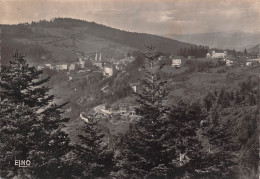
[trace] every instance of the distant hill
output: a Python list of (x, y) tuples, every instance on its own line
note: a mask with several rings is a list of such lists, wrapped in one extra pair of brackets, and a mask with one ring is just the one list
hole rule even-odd
[(190, 34), (184, 34), (180, 35), (174, 34), (163, 35), (166, 37), (185, 42), (195, 44), (202, 45), (206, 45), (212, 48), (217, 47), (215, 48), (226, 49), (231, 49), (242, 50), (247, 47), (252, 45), (253, 44), (257, 44), (259, 43), (260, 35), (259, 33), (255, 33), (235, 32), (212, 32), (214, 33), (210, 33)]
[[(76, 53), (92, 54), (93, 55), (97, 52), (103, 55), (112, 56), (125, 54), (129, 51), (137, 50), (146, 51), (145, 45), (152, 45), (156, 47), (156, 50), (166, 53), (176, 55), (179, 48), (189, 47), (193, 45), (186, 43), (155, 35), (140, 33), (129, 32), (109, 27), (92, 22), (67, 18), (57, 18), (51, 21), (46, 21), (32, 22), (31, 24), (7, 25), (2, 25), (2, 33), (5, 38), (3, 41), (4, 47), (1, 53), (10, 52), (10, 48), (15, 48), (20, 49), (24, 52), (26, 56), (29, 56), (37, 51), (41, 52), (41, 57), (45, 52), (49, 52), (49, 57), (50, 55), (57, 61), (69, 61), (77, 57)], [(36, 45), (43, 48), (31, 51)], [(10, 57), (10, 53), (3, 56), (6, 57)], [(17, 43), (21, 43), (18, 46)]]
[(260, 44), (256, 45), (252, 47), (247, 49), (247, 51), (251, 53), (252, 52), (258, 52), (259, 54), (260, 50), (260, 45), (258, 45)]

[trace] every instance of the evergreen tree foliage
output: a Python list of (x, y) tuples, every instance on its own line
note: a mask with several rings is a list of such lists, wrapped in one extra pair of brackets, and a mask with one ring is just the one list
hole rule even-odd
[(244, 55), (247, 55), (248, 53), (246, 47), (244, 50)]
[[(68, 121), (68, 119), (62, 117), (62, 112), (60, 109), (66, 104), (60, 105), (54, 104), (53, 101), (54, 96), (48, 94), (49, 88), (44, 86), (43, 86), (50, 78), (42, 79), (41, 78), (42, 71), (39, 71), (34, 67), (29, 66), (23, 57), (16, 52), (9, 65), (1, 67), (1, 80), (0, 84), (1, 88), (0, 138), (1, 140), (0, 151), (1, 155), (0, 162), (1, 177), (10, 178), (15, 176), (20, 178), (35, 177), (41, 178), (68, 177), (69, 171), (69, 163), (63, 160), (63, 158), (70, 150), (68, 135), (61, 130), (64, 122)], [(31, 160), (31, 166), (26, 168), (20, 168), (14, 165), (15, 160)]]
[(149, 52), (145, 55), (146, 59), (148, 60), (148, 64), (149, 66), (144, 67), (145, 69), (145, 79), (141, 80), (142, 90), (138, 93), (136, 93), (136, 100), (139, 104), (140, 106), (141, 107), (136, 109), (136, 112), (143, 118), (148, 119), (153, 121), (150, 122), (156, 122), (154, 121), (158, 120), (167, 113), (168, 108), (163, 105), (164, 100), (165, 100), (168, 95), (168, 93), (164, 88), (165, 84), (166, 86), (167, 81), (162, 79), (160, 75), (160, 73), (163, 67), (163, 65), (159, 66), (160, 67), (155, 67), (155, 63), (157, 59), (155, 53), (152, 51), (154, 51), (154, 47), (148, 47)]
[(76, 154), (77, 167), (81, 172), (77, 174), (80, 176), (83, 176), (87, 178), (94, 178), (101, 177), (105, 178), (109, 175), (110, 171), (113, 166), (113, 152), (110, 148), (107, 141), (104, 140), (104, 134), (101, 133), (101, 129), (98, 128), (98, 120), (96, 117), (89, 115), (88, 118), (89, 122), (85, 124), (83, 130), (83, 134), (79, 136), (81, 143), (75, 146), (74, 150)]
[(207, 112), (209, 112), (213, 106), (215, 99), (215, 98), (212, 93), (209, 92), (206, 96), (203, 101), (204, 103), (205, 109), (206, 107)]
[(170, 176), (175, 178), (184, 177), (188, 177), (195, 178), (199, 176), (199, 172), (197, 171), (203, 164), (203, 159), (204, 153), (203, 148), (199, 139), (197, 133), (201, 125), (201, 122), (206, 120), (206, 114), (204, 110), (198, 102), (192, 103), (187, 103), (183, 101), (179, 101), (177, 104), (172, 107), (169, 115), (169, 119), (168, 130), (170, 130), (173, 137), (170, 142), (174, 143), (174, 147), (176, 148), (176, 153), (178, 157), (174, 161), (176, 169)]
[(204, 134), (208, 140), (209, 144), (207, 153), (205, 153), (203, 160), (203, 164), (204, 169), (200, 170), (201, 174), (201, 178), (203, 176), (209, 178), (235, 178), (237, 177), (237, 173), (235, 171), (235, 166), (236, 168), (238, 162), (235, 153), (238, 149), (238, 147), (237, 147), (232, 139), (232, 133), (230, 129), (230, 126), (226, 124), (225, 125), (221, 123), (219, 119), (215, 119), (215, 122), (211, 124), (206, 128), (204, 130)]
[(220, 95), (219, 93), (217, 104), (221, 105), (224, 109), (225, 108), (229, 106), (230, 106), (230, 104), (229, 93), (224, 91), (223, 88), (220, 92)]
[(119, 157), (117, 177), (144, 178), (165, 177), (170, 170), (172, 158), (175, 158), (175, 151), (173, 146), (169, 146), (165, 143), (166, 139), (170, 137), (170, 135), (167, 131), (167, 120), (166, 116), (168, 109), (163, 103), (168, 93), (164, 90), (164, 86), (166, 83), (160, 76), (158, 72), (162, 67), (156, 69), (155, 64), (156, 58), (153, 47), (148, 47), (148, 52), (145, 56), (148, 62), (148, 66), (145, 67), (145, 78), (141, 81), (142, 89), (136, 94), (137, 98), (136, 100), (141, 106), (135, 110), (140, 116), (140, 118), (137, 122), (132, 124), (123, 142), (123, 148), (121, 152), (121, 157)]
[(226, 90), (226, 91), (222, 88), (219, 92), (215, 91), (213, 95), (212, 95), (210, 91), (204, 98), (203, 100), (205, 107), (206, 108), (208, 112), (212, 109), (212, 107), (216, 106), (224, 108), (235, 106), (253, 106), (257, 104), (256, 98), (257, 94), (257, 83), (252, 81), (250, 78), (245, 81), (239, 84), (239, 88), (238, 89)]
[(196, 46), (195, 44), (194, 48), (192, 45), (190, 48), (180, 48), (177, 53), (180, 56), (182, 56), (186, 58), (189, 56), (194, 56), (196, 58), (204, 58), (208, 52), (208, 47), (204, 46)]

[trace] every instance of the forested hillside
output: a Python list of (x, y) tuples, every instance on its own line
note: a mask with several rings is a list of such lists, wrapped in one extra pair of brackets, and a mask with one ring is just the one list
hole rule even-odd
[(13, 25), (1, 25), (2, 33), (2, 55), (3, 59), (7, 59), (14, 53), (15, 49), (19, 49), (21, 51), (29, 58), (31, 63), (39, 63), (47, 61), (40, 57), (45, 56), (50, 62), (67, 62), (75, 60), (77, 57), (76, 53), (84, 54), (89, 56), (93, 55), (97, 52), (101, 52), (105, 58), (117, 57), (130, 51), (138, 50), (142, 51), (146, 50), (144, 44), (152, 44), (156, 46), (158, 51), (177, 55), (178, 48), (187, 48), (193, 45), (186, 43), (150, 34), (137, 33), (124, 31), (91, 22), (67, 18), (57, 18), (51, 21), (43, 21)]

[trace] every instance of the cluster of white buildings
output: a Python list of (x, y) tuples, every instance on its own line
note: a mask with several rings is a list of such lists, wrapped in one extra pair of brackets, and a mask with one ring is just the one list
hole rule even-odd
[(126, 65), (129, 63), (133, 62), (134, 61), (134, 57), (130, 56), (132, 57), (126, 57), (121, 59), (117, 61), (114, 61), (113, 64), (114, 64), (116, 69), (119, 70), (124, 71), (126, 69)]
[[(240, 66), (246, 66), (248, 67), (253, 65), (254, 64), (260, 63), (260, 59), (250, 59), (246, 60), (236, 61), (236, 64)], [(226, 66), (233, 66), (235, 64), (233, 60), (231, 59), (224, 59), (226, 63)]]
[(71, 71), (75, 70), (76, 66), (77, 66), (82, 69), (85, 68), (85, 61), (81, 58), (79, 58), (79, 61), (75, 63), (67, 64), (59, 64), (53, 65), (48, 63), (48, 64), (41, 65), (37, 66), (38, 71), (39, 70), (43, 70), (41, 69), (47, 68), (53, 70), (59, 70), (57, 71), (63, 70), (67, 70)]
[(67, 70), (68, 69), (68, 65), (66, 64), (59, 64), (61, 65), (56, 65), (56, 69), (59, 70)]
[(212, 51), (210, 55), (210, 53), (207, 53), (206, 57), (209, 58), (222, 58), (222, 59), (227, 57), (227, 51)]
[(36, 69), (41, 70), (45, 68), (48, 68), (52, 70), (56, 69), (57, 70), (67, 70), (68, 69), (68, 65), (66, 64), (58, 64), (54, 66), (53, 66), (50, 64), (46, 64), (42, 65), (36, 67), (38, 68)]
[(171, 66), (176, 68), (180, 68), (182, 63), (182, 57), (176, 56), (178, 57), (174, 56), (170, 56), (169, 58), (165, 56), (159, 56), (158, 59), (158, 61), (167, 60), (165, 61), (171, 60)]
[[(127, 64), (133, 61), (134, 61), (134, 59), (131, 55), (131, 57), (126, 57), (119, 60), (115, 60), (112, 58), (108, 60), (108, 61), (113, 64), (109, 65), (106, 65), (102, 58), (102, 54), (96, 52), (95, 56), (91, 61), (93, 64), (94, 65), (98, 67), (103, 74), (104, 76), (108, 77), (112, 76), (114, 72), (114, 68), (111, 66), (116, 66), (114, 67), (118, 70), (125, 70)], [(51, 64), (45, 64), (37, 66), (37, 69), (41, 70), (45, 68), (51, 69), (52, 70), (56, 70), (60, 71), (65, 70), (72, 71), (76, 69), (85, 69), (86, 65), (86, 59), (88, 59), (79, 53), (75, 53), (78, 55), (78, 62), (73, 63), (69, 64), (55, 64), (57, 65)]]

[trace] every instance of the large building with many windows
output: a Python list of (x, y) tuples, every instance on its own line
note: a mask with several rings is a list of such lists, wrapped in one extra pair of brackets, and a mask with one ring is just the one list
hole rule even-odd
[(227, 55), (227, 51), (212, 51), (211, 57), (214, 58), (225, 58)]

